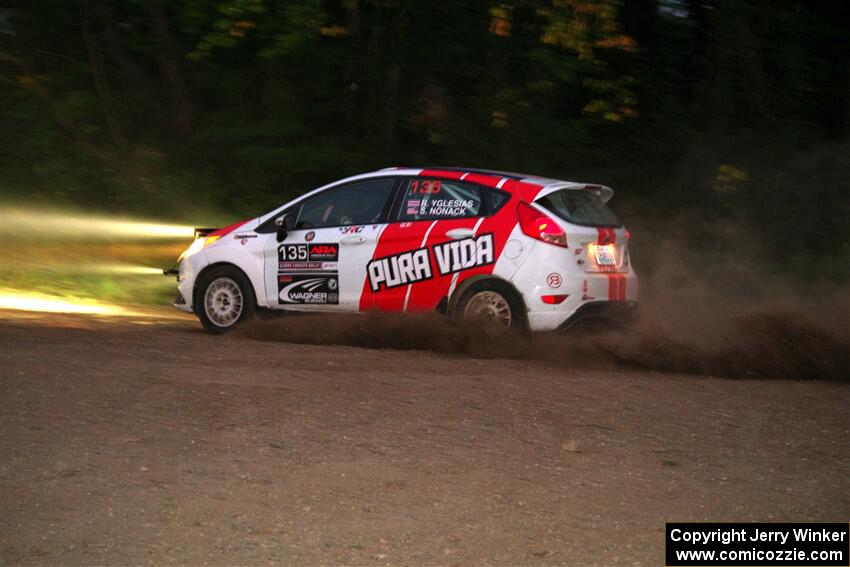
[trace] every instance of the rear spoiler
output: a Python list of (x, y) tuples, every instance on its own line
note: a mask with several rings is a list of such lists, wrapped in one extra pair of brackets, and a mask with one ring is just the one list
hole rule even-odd
[(592, 192), (598, 196), (605, 204), (613, 197), (614, 191), (610, 188), (606, 186), (598, 185), (585, 185), (582, 189)]
[(194, 238), (196, 239), (204, 237), (219, 229), (217, 228), (208, 228), (194, 227)]
[(614, 195), (614, 191), (609, 187), (603, 185), (568, 182), (559, 182), (561, 181), (544, 186), (542, 191), (538, 194), (538, 198), (555, 191), (562, 190), (582, 190), (590, 192), (598, 196), (603, 203), (607, 203)]

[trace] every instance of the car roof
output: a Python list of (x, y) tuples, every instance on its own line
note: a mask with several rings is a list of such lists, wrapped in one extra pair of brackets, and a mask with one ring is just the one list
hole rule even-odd
[(417, 175), (426, 171), (430, 174), (437, 174), (440, 172), (446, 172), (485, 175), (532, 183), (543, 186), (550, 185), (554, 183), (572, 183), (567, 181), (537, 175), (499, 170), (484, 168), (453, 166), (433, 166), (419, 167), (397, 166), (395, 167), (390, 167), (375, 171), (373, 174), (385, 174), (388, 172)]
[[(446, 174), (454, 178), (461, 172), (460, 180), (467, 175), (479, 175), (492, 177), (492, 184), (486, 184), (505, 190), (512, 190), (509, 186), (502, 187), (506, 180), (512, 180), (538, 187), (532, 190), (528, 199), (532, 200), (561, 189), (588, 189), (598, 194), (603, 202), (607, 202), (613, 195), (613, 190), (606, 186), (568, 181), (527, 174), (480, 168), (449, 166), (415, 167), (400, 166), (393, 166), (340, 179), (312, 190), (288, 202), (267, 214), (257, 218), (263, 223), (286, 207), (319, 193), (342, 185), (372, 178), (396, 176), (413, 176), (424, 175), (439, 177)], [(515, 189), (511, 192), (519, 193), (521, 198), (525, 198), (523, 189)], [(477, 179), (473, 181), (482, 182)]]
[[(501, 183), (495, 186), (502, 188), (505, 179), (517, 181), (522, 183), (535, 185), (543, 189), (537, 196), (541, 196), (560, 189), (586, 189), (591, 190), (599, 195), (603, 202), (607, 202), (613, 195), (613, 190), (607, 186), (570, 181), (529, 174), (512, 172), (482, 168), (476, 168), (452, 166), (433, 166), (421, 168), (400, 166), (382, 169), (362, 176), (365, 177), (391, 174), (406, 175), (419, 175), (424, 174), (439, 177), (441, 173), (446, 174), (452, 174), (463, 173), (462, 180), (467, 175), (483, 175), (502, 179)], [(506, 190), (511, 188), (504, 186)]]

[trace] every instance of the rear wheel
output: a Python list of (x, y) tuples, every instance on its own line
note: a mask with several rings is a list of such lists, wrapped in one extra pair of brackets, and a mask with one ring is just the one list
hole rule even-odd
[(244, 275), (236, 269), (223, 266), (218, 268), (214, 268), (202, 276), (198, 286), (195, 305), (197, 314), (202, 324), (206, 330), (214, 334), (219, 334), (230, 330), (253, 316), (255, 301), (253, 290), (250, 283)]
[(525, 329), (526, 326), (522, 302), (516, 293), (507, 285), (497, 281), (487, 281), (473, 286), (464, 292), (454, 309), (453, 318), (468, 322), (482, 322), (515, 329)]

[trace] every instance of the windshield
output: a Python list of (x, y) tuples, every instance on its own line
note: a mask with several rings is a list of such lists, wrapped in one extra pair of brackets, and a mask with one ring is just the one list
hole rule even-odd
[(581, 190), (563, 189), (549, 194), (535, 202), (570, 223), (584, 226), (603, 227), (621, 227), (622, 223), (600, 198), (590, 191)]

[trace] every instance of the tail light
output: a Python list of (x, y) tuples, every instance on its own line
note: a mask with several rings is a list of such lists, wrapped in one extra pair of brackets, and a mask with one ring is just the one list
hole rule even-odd
[(521, 201), (517, 207), (517, 211), (520, 227), (524, 234), (547, 243), (566, 248), (568, 247), (565, 232), (551, 217), (535, 208), (529, 204)]

